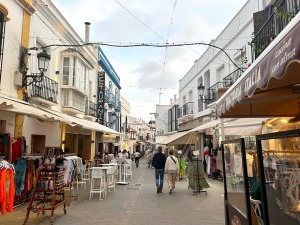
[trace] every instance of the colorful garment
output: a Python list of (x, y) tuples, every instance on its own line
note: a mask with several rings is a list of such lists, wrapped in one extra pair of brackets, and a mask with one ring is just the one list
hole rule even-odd
[(210, 187), (205, 178), (204, 173), (203, 165), (201, 160), (192, 160), (194, 161), (189, 161), (188, 166), (188, 172), (189, 188), (193, 189), (194, 190), (201, 190), (204, 188), (208, 188)]

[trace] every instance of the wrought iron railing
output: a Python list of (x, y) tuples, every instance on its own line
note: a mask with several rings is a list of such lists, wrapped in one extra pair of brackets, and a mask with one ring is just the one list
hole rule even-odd
[(115, 107), (116, 105), (116, 98), (114, 94), (113, 93), (109, 93), (109, 99), (108, 103), (111, 107)]
[(115, 110), (118, 112), (122, 111), (121, 110), (121, 101), (118, 99), (116, 99), (116, 105)]
[(105, 91), (104, 96), (106, 104), (107, 103), (109, 102), (109, 90), (106, 86), (105, 88)]
[(242, 75), (242, 71), (239, 69), (237, 69), (231, 73), (224, 78), (223, 79), (223, 86), (225, 87), (229, 87)]
[(90, 101), (86, 100), (85, 109), (85, 114), (88, 115), (96, 117), (96, 104)]
[(38, 97), (57, 103), (58, 89), (58, 83), (55, 81), (44, 75), (41, 82), (34, 82), (30, 85), (30, 89), (31, 97)]
[(253, 60), (257, 58), (278, 35), (296, 15), (299, 11), (300, 6), (300, 0), (284, 0), (280, 1), (276, 1), (273, 5), (273, 11), (268, 19), (252, 40), (252, 54)]
[(183, 106), (179, 108), (179, 118), (185, 116), (189, 114), (193, 114), (193, 102), (189, 102), (183, 105)]

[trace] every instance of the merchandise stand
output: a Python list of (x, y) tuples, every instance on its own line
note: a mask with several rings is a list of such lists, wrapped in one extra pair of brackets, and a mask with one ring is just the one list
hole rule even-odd
[(39, 215), (40, 213), (45, 214), (45, 210), (51, 210), (51, 225), (54, 221), (54, 210), (59, 206), (63, 205), (64, 214), (66, 214), (66, 202), (64, 190), (64, 171), (62, 163), (63, 161), (61, 153), (62, 153), (61, 149), (55, 148), (49, 148), (44, 150), (42, 163), (38, 170), (37, 175), (37, 179), (30, 202), (27, 211), (25, 219), (23, 224), (25, 225), (29, 218), (30, 211), (34, 211)]
[[(69, 193), (67, 201), (68, 206), (70, 206), (71, 199), (74, 198), (75, 202), (77, 200), (78, 196), (76, 195), (71, 195), (72, 188), (74, 188), (73, 185), (73, 180), (67, 185)], [(64, 158), (70, 156), (76, 156), (76, 153), (70, 153), (68, 154), (63, 154), (63, 156)]]
[(207, 196), (207, 191), (203, 190), (202, 189), (200, 183), (200, 175), (199, 166), (199, 162), (202, 162), (202, 160), (196, 159), (192, 159), (192, 161), (196, 161), (197, 165), (197, 185), (198, 189), (193, 191), (193, 195), (197, 195), (202, 193), (201, 192), (205, 193)]

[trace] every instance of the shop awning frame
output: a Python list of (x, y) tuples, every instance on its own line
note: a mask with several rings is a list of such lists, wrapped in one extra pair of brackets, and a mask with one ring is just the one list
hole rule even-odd
[(190, 132), (188, 131), (184, 131), (182, 132), (178, 132), (173, 134), (161, 141), (156, 144), (164, 145), (167, 145), (172, 142), (188, 134)]
[[(300, 26), (300, 13), (298, 13), (276, 38), (272, 41), (266, 49), (244, 73), (220, 98), (216, 104), (218, 118), (257, 117), (287, 116), (285, 117), (295, 116), (298, 112), (298, 108), (299, 94), (295, 91), (300, 83), (300, 78), (299, 74), (300, 68), (300, 44), (299, 40)], [(280, 106), (277, 109), (274, 105)]]

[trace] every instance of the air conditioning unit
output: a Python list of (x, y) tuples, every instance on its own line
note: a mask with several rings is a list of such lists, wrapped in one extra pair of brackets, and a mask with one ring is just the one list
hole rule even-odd
[(22, 86), (22, 82), (23, 74), (17, 71), (15, 71), (14, 76), (14, 84), (17, 86)]

